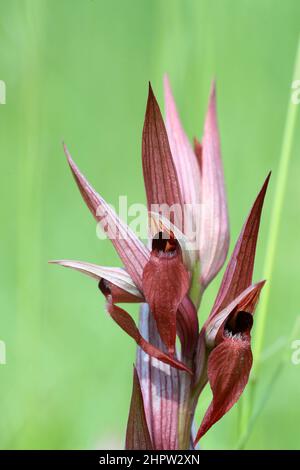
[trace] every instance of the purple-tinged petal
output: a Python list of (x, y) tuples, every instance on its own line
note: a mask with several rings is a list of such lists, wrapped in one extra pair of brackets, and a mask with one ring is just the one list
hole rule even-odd
[(208, 361), (208, 378), (213, 394), (213, 399), (205, 415), (195, 439), (196, 444), (214, 423), (221, 419), (223, 415), (229, 411), (239, 398), (243, 391), (247, 383), (252, 365), (252, 356), (249, 338), (235, 337), (225, 339), (210, 353)]
[(134, 339), (136, 343), (140, 346), (140, 348), (150, 356), (156, 359), (180, 370), (182, 370), (191, 374), (191, 371), (182, 363), (171, 357), (151, 344), (142, 337), (134, 321), (130, 315), (124, 310), (112, 303), (112, 299), (108, 294), (107, 299), (107, 310), (110, 315), (114, 320), (130, 337)]
[[(161, 339), (166, 346), (170, 354), (173, 355), (175, 351), (176, 331), (176, 321), (177, 311), (188, 290), (190, 277), (182, 261), (181, 253), (178, 242), (174, 239), (170, 240), (157, 239), (152, 241), (154, 243), (149, 262), (145, 266), (143, 274), (143, 292), (146, 300), (154, 316)], [(166, 247), (160, 246), (162, 244), (166, 244)], [(159, 246), (155, 248), (156, 242)]]
[(252, 284), (252, 279), (256, 247), (262, 209), (265, 196), (270, 177), (269, 173), (254, 203), (243, 227), (230, 260), (225, 271), (219, 291), (210, 316), (216, 315), (238, 296), (241, 292)]
[(133, 385), (131, 401), (126, 434), (126, 450), (153, 450), (153, 447), (149, 431), (147, 424), (142, 393), (140, 384), (138, 374), (134, 366), (133, 381)]
[(166, 126), (169, 142), (179, 181), (181, 192), (185, 204), (200, 205), (200, 198), (201, 178), (199, 165), (191, 144), (188, 139), (182, 127), (176, 107), (168, 77), (166, 75), (164, 79), (165, 99)]
[[(207, 377), (211, 387), (213, 395), (213, 399), (204, 417), (196, 437), (195, 443), (203, 436), (214, 423), (221, 419), (223, 415), (229, 411), (239, 398), (247, 383), (252, 365), (251, 338), (250, 334), (253, 323), (253, 316), (259, 297), (262, 288), (265, 282), (261, 281), (255, 285), (248, 288), (225, 309), (212, 319), (204, 329), (206, 337), (206, 343), (209, 348), (214, 348), (209, 352), (207, 366)], [(203, 367), (202, 376), (198, 379), (202, 380), (202, 388), (206, 381), (206, 371)]]
[[(199, 329), (197, 311), (193, 303), (187, 295), (186, 295), (179, 306), (177, 312), (177, 332), (181, 342), (183, 356), (188, 357), (192, 357), (197, 340), (197, 338)], [(195, 251), (190, 249), (189, 242), (184, 234), (173, 224), (167, 219), (160, 214), (149, 212), (150, 230), (151, 236), (154, 238), (161, 234), (168, 239), (175, 239), (179, 244), (183, 262), (185, 267), (191, 272), (192, 272), (195, 261), (196, 263)]]
[(162, 211), (164, 216), (169, 217), (169, 208), (174, 207), (175, 215), (172, 222), (179, 221), (176, 225), (182, 227), (181, 219), (182, 215), (183, 201), (175, 165), (172, 156), (165, 127), (161, 113), (150, 84), (149, 85), (149, 91), (143, 131), (142, 146), (142, 151), (143, 169), (147, 200), (149, 211), (154, 210), (152, 205), (164, 205), (166, 212)]
[(195, 366), (194, 379), (194, 383), (193, 383), (196, 393), (198, 397), (207, 383), (207, 363), (210, 350), (207, 345), (206, 338), (206, 332), (204, 326), (200, 332), (197, 341), (195, 356), (194, 362)]
[(69, 260), (57, 260), (49, 262), (79, 271), (97, 280), (98, 280), (101, 291), (109, 292), (112, 295), (114, 303), (125, 302), (141, 302), (145, 299), (139, 290), (138, 290), (130, 276), (123, 268), (113, 267), (107, 267), (85, 262)]
[(229, 244), (229, 228), (223, 170), (222, 166), (219, 137), (216, 112), (216, 100), (215, 85), (213, 84), (206, 117), (202, 145), (201, 170), (202, 181), (201, 192), (201, 220), (199, 232), (200, 244), (201, 276), (201, 286), (206, 287), (219, 271), (223, 265), (227, 255)]
[(234, 312), (245, 311), (252, 315), (254, 312), (261, 290), (265, 283), (265, 281), (261, 281), (250, 286), (241, 293), (234, 300), (215, 316), (211, 316), (208, 318), (199, 335), (195, 357), (195, 364), (196, 368), (194, 376), (194, 382), (196, 385), (197, 391), (203, 388), (207, 381), (207, 360), (210, 352), (218, 343), (218, 339), (222, 337), (227, 320), (231, 317)]
[(187, 295), (183, 299), (178, 309), (177, 314), (177, 332), (180, 339), (181, 345), (181, 351), (182, 357), (189, 359), (193, 357), (197, 343), (199, 327), (197, 312), (195, 307), (193, 303)]
[(126, 270), (129, 274), (138, 288), (141, 289), (142, 271), (149, 257), (149, 253), (147, 249), (126, 224), (124, 224), (113, 210), (105, 201), (93, 188), (79, 170), (72, 159), (65, 145), (64, 147), (65, 152), (72, 172), (79, 189), (85, 202), (96, 220), (101, 223), (103, 229), (111, 240), (123, 263)]
[(230, 316), (233, 312), (245, 311), (251, 314), (253, 314), (255, 310), (259, 297), (261, 291), (265, 283), (264, 280), (250, 286), (241, 293), (227, 306), (216, 315), (209, 318), (204, 327), (205, 330), (206, 342), (209, 347), (212, 347), (216, 344), (218, 336), (223, 333), (224, 326), (226, 322)]
[[(158, 450), (178, 450), (178, 417), (180, 401), (180, 386), (179, 382), (184, 372), (181, 372), (177, 369), (164, 364), (149, 356), (140, 348), (138, 348), (137, 355), (137, 368), (144, 401), (144, 406), (148, 425), (154, 448)], [(159, 336), (154, 318), (149, 309), (148, 304), (142, 304), (140, 311), (140, 331), (147, 341), (154, 345), (160, 350), (167, 351)]]

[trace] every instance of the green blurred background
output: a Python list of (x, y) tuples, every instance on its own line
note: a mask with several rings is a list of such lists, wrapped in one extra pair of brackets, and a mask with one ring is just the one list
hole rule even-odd
[[(162, 105), (162, 76), (168, 71), (184, 125), (190, 137), (201, 133), (211, 79), (217, 77), (219, 119), (233, 243), (267, 171), (274, 170), (264, 212), (256, 266), (256, 281), (261, 277), (271, 209), (287, 107), (290, 97), (293, 66), (300, 24), (300, 4), (298, 0), (69, 0), (0, 0), (0, 79), (7, 83), (7, 103), (0, 106), (1, 200), (0, 339), (6, 342), (8, 364), (0, 366), (0, 448), (110, 448), (123, 446), (130, 395), (135, 346), (104, 312), (104, 302), (93, 281), (77, 273), (47, 264), (47, 260), (60, 258), (81, 259), (101, 264), (118, 265), (118, 259), (109, 242), (96, 239), (95, 223), (82, 201), (65, 162), (61, 142), (65, 140), (76, 162), (102, 195), (115, 205), (119, 195), (128, 195), (129, 203), (145, 201), (141, 167), (141, 134), (149, 79)], [(269, 305), (265, 348), (271, 352), (263, 365), (259, 386), (261, 395), (281, 356), (280, 345), (289, 335), (296, 318), (300, 316), (299, 295), (299, 216), (300, 134), (297, 130), (294, 142)], [(292, 365), (289, 353), (281, 376), (267, 391), (268, 399), (247, 442), (247, 448), (299, 448), (300, 393), (300, 366)], [(203, 438), (202, 448), (235, 448), (238, 440), (238, 411), (236, 407)], [(219, 276), (205, 294), (201, 312), (202, 321), (208, 313), (220, 280)], [(208, 390), (203, 397), (197, 416), (198, 423), (209, 398)]]

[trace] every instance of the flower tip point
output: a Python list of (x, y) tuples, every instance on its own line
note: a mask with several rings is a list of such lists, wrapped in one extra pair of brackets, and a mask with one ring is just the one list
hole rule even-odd
[(262, 194), (265, 194), (267, 190), (271, 176), (271, 172), (270, 170), (263, 184), (261, 191)]
[(74, 162), (73, 161), (70, 154), (66, 144), (65, 143), (64, 141), (63, 143), (63, 150), (68, 161), (70, 165)]
[(153, 103), (154, 101), (156, 104), (156, 98), (150, 81), (149, 80), (148, 93), (148, 103), (151, 102)]
[(217, 80), (213, 79), (211, 85), (209, 100), (209, 106), (211, 107), (215, 107), (216, 99), (216, 81)]
[(263, 288), (267, 281), (268, 280), (264, 279), (258, 282), (258, 286), (260, 287), (260, 290)]
[(64, 151), (66, 158), (71, 170), (74, 175), (78, 174), (79, 171), (73, 159), (72, 158), (66, 145), (64, 143)]
[(52, 264), (64, 266), (64, 264), (62, 260), (48, 260), (48, 264)]
[(169, 77), (167, 73), (164, 73), (163, 77), (163, 81), (165, 89), (165, 90), (170, 88), (170, 82)]
[(216, 78), (214, 75), (211, 80), (210, 91), (210, 99), (215, 98), (216, 92)]
[(148, 89), (147, 106), (146, 113), (150, 111), (149, 105), (152, 109), (153, 102), (154, 104), (156, 100), (155, 97), (152, 86), (150, 80), (148, 83)]

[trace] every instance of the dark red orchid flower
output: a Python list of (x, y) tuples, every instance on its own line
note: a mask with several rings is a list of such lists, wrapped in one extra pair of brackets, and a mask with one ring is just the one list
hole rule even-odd
[[(249, 214), (223, 277), (220, 289), (210, 315), (199, 332), (197, 311), (205, 289), (222, 267), (226, 259), (229, 243), (228, 217), (216, 113), (215, 83), (212, 87), (202, 141), (194, 139), (194, 149), (183, 130), (172, 94), (169, 82), (165, 77), (166, 118), (165, 123), (150, 85), (142, 139), (142, 159), (149, 217), (149, 242), (146, 246), (93, 188), (79, 170), (65, 146), (65, 152), (73, 175), (83, 198), (94, 217), (111, 240), (124, 267), (105, 267), (86, 262), (63, 260), (53, 262), (81, 272), (97, 280), (100, 289), (106, 298), (107, 310), (111, 317), (138, 345), (126, 439), (126, 449), (191, 449), (207, 430), (227, 412), (238, 399), (246, 385), (252, 365), (251, 332), (254, 312), (264, 281), (253, 285), (252, 276), (261, 212), (269, 177), (264, 184)], [(192, 434), (193, 417), (199, 396), (208, 381), (212, 389), (213, 398), (195, 439)], [(141, 303), (139, 327), (129, 313), (116, 304), (137, 302)]]
[[(243, 227), (230, 260), (225, 271), (217, 297), (211, 313), (199, 337), (199, 342), (205, 341), (208, 349), (207, 360), (200, 373), (200, 383), (206, 374), (213, 393), (213, 400), (206, 413), (197, 434), (196, 442), (206, 433), (208, 429), (226, 413), (236, 402), (247, 384), (252, 364), (251, 339), (250, 333), (253, 323), (253, 316), (260, 292), (265, 282), (265, 280), (253, 285), (252, 280), (255, 254), (262, 207), (270, 176), (269, 174), (253, 205), (249, 215)], [(201, 346), (197, 350), (201, 352)]]

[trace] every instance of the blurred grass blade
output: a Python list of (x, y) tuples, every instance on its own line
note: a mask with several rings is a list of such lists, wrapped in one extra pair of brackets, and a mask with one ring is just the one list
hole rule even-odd
[[(274, 201), (271, 216), (268, 241), (263, 276), (267, 281), (257, 317), (256, 328), (254, 336), (254, 346), (253, 350), (254, 358), (254, 371), (253, 376), (257, 376), (263, 344), (266, 324), (266, 318), (268, 306), (270, 291), (272, 283), (272, 275), (276, 253), (281, 217), (287, 182), (288, 170), (291, 154), (294, 135), (298, 108), (299, 105), (295, 104), (290, 97), (285, 127), (281, 154), (280, 159), (276, 184)], [(294, 76), (293, 81), (300, 78), (300, 37), (299, 37), (297, 54), (295, 63)]]
[[(248, 387), (248, 394), (242, 397), (239, 404), (239, 432), (242, 436), (239, 443), (238, 448), (243, 448), (254, 424), (254, 422), (264, 405), (266, 400), (262, 398), (258, 413), (254, 409), (255, 389), (260, 366), (266, 323), (267, 312), (271, 286), (272, 286), (272, 276), (276, 253), (281, 217), (284, 200), (288, 174), (288, 170), (291, 154), (297, 115), (297, 106), (290, 97), (287, 113), (281, 153), (278, 170), (278, 174), (276, 182), (274, 201), (272, 208), (267, 246), (267, 251), (264, 266), (263, 277), (267, 280), (261, 302), (259, 306), (256, 318), (256, 327), (253, 337), (253, 348), (254, 366), (252, 371), (251, 380)], [(299, 36), (297, 52), (295, 62), (293, 79), (292, 84), (300, 75), (300, 36)], [(282, 367), (281, 361), (276, 370), (275, 376), (277, 378)], [(269, 386), (273, 386), (274, 380), (272, 376)]]

